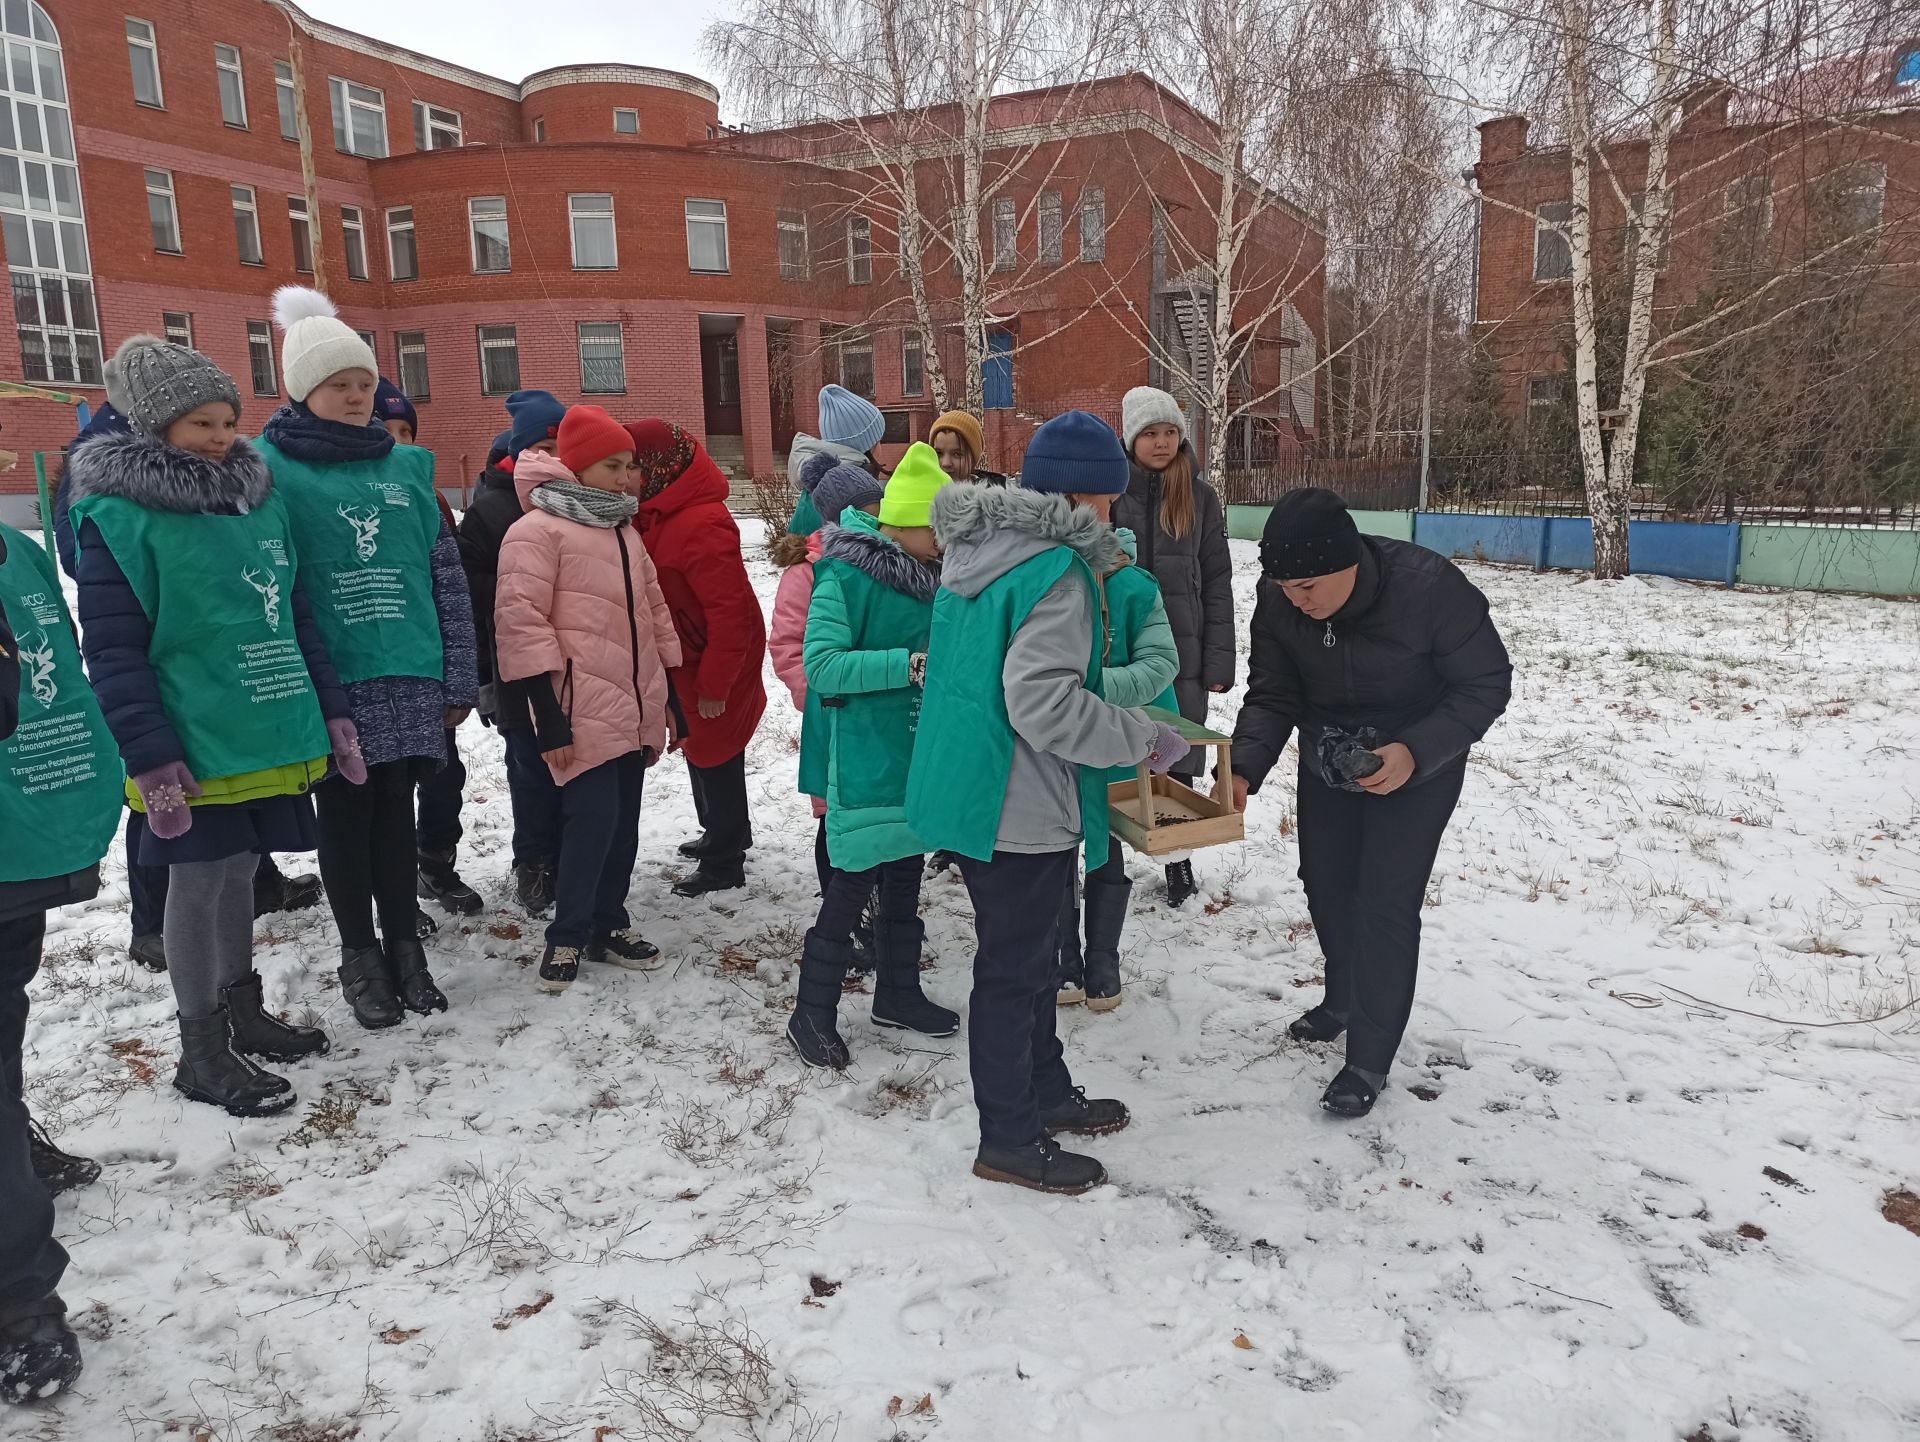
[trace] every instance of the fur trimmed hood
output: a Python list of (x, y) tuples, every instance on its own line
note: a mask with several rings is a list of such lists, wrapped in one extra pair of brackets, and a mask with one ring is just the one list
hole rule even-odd
[(931, 603), (941, 583), (941, 568), (923, 564), (876, 528), (829, 525), (822, 529), (821, 558), (840, 561), (861, 571), (878, 583), (916, 600)]
[(67, 466), (73, 503), (94, 495), (121, 497), (155, 510), (194, 514), (244, 514), (260, 506), (272, 493), (274, 483), (265, 460), (246, 440), (237, 438), (224, 461), (216, 463), (152, 437), (128, 433), (101, 436), (71, 450)]
[(1100, 575), (1113, 570), (1126, 554), (1112, 529), (1085, 506), (1075, 506), (1063, 495), (972, 483), (952, 483), (939, 490), (931, 504), (931, 523), (945, 554), (941, 585), (959, 595), (973, 597), (1011, 569), (1058, 544), (1072, 548)]

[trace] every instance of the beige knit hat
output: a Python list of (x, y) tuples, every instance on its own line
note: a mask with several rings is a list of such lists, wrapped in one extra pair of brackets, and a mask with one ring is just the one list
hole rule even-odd
[(301, 403), (328, 378), (344, 370), (363, 370), (378, 378), (378, 361), (372, 350), (354, 330), (338, 319), (335, 306), (325, 295), (308, 287), (282, 286), (273, 295), (273, 314), (284, 335), (282, 346), (282, 373), (289, 398)]

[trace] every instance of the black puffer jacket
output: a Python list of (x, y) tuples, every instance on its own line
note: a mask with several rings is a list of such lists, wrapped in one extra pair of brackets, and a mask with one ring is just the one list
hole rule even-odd
[(461, 560), (468, 581), (476, 630), (479, 680), (482, 688), (483, 709), (501, 729), (531, 729), (531, 717), (522, 688), (512, 688), (506, 696), (497, 682), (494, 625), (499, 553), (507, 532), (523, 514), (512, 473), (491, 465), (481, 475), (473, 498), (456, 531)]
[(1257, 791), (1298, 727), (1305, 764), (1321, 776), (1315, 745), (1324, 729), (1371, 726), (1409, 748), (1416, 763), (1413, 786), (1457, 765), (1503, 712), (1510, 698), (1512, 667), (1483, 593), (1448, 559), (1409, 542), (1364, 536), (1354, 594), (1330, 621), (1311, 620), (1285, 597), (1278, 584), (1262, 580), (1252, 624), (1249, 688), (1234, 731), (1233, 770)]
[[(1236, 675), (1236, 631), (1232, 585), (1232, 563), (1223, 508), (1215, 490), (1194, 469), (1195, 524), (1185, 537), (1175, 538), (1160, 525), (1162, 475), (1134, 464), (1129, 490), (1114, 501), (1112, 525), (1133, 530), (1138, 548), (1138, 563), (1157, 578), (1181, 662), (1175, 688), (1181, 711), (1189, 720), (1205, 721), (1209, 687), (1231, 687)], [(1190, 448), (1183, 448), (1191, 466), (1195, 462)]]

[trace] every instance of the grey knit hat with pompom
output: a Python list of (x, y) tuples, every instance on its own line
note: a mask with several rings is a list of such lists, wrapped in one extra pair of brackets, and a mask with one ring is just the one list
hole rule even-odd
[(237, 421), (242, 407), (236, 383), (209, 358), (190, 348), (149, 335), (136, 335), (123, 342), (109, 364), (109, 371), (117, 374), (119, 398), (111, 402), (123, 413), (134, 432), (160, 436), (174, 421), (209, 403), (224, 402), (232, 407)]

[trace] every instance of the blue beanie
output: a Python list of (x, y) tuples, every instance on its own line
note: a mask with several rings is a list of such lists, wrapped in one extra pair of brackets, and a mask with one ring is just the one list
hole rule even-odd
[(1087, 412), (1072, 410), (1045, 423), (1035, 433), (1026, 450), (1019, 485), (1026, 490), (1064, 494), (1119, 495), (1127, 491), (1130, 479), (1129, 461), (1117, 434), (1105, 422)]
[(495, 437), (490, 446), (487, 464), (492, 467), (513, 454), (511, 450), (511, 431), (504, 431)]
[(555, 396), (545, 390), (521, 390), (507, 396), (505, 404), (510, 420), (508, 439), (509, 453), (516, 456), (543, 440), (555, 439), (566, 408)]
[(414, 430), (417, 439), (419, 429), (417, 413), (413, 404), (395, 384), (384, 377), (379, 377), (375, 395), (375, 415), (383, 424), (390, 420), (404, 420)]
[(879, 444), (885, 432), (885, 417), (872, 403), (837, 384), (827, 384), (819, 392), (820, 438), (865, 454)]
[(885, 484), (863, 468), (847, 463), (834, 465), (816, 484), (811, 493), (816, 510), (826, 523), (836, 523), (847, 508), (876, 505), (884, 498)]

